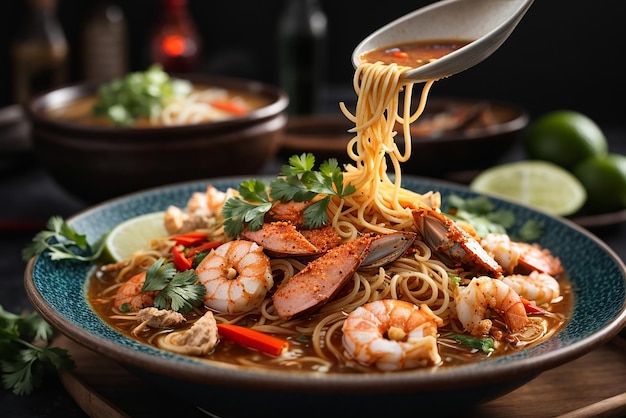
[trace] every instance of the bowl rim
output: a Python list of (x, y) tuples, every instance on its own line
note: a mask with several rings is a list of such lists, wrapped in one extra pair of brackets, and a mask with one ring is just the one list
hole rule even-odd
[(43, 92), (30, 99), (23, 107), (26, 115), (34, 125), (40, 125), (71, 132), (86, 132), (117, 136), (144, 134), (148, 135), (156, 133), (169, 134), (174, 134), (186, 131), (204, 131), (208, 129), (218, 131), (234, 126), (248, 124), (269, 118), (285, 111), (289, 102), (288, 94), (279, 87), (265, 82), (250, 79), (221, 75), (194, 73), (192, 74), (171, 74), (171, 77), (188, 80), (194, 82), (222, 87), (266, 96), (272, 99), (270, 103), (239, 117), (218, 121), (213, 121), (187, 125), (134, 127), (118, 126), (96, 126), (72, 123), (64, 120), (48, 118), (42, 114), (42, 110), (46, 108), (47, 102), (56, 101), (55, 105), (64, 104), (70, 101), (96, 92), (98, 87), (108, 81), (86, 81), (73, 83), (54, 89)]
[[(51, 307), (40, 293), (33, 280), (34, 268), (40, 256), (31, 259), (27, 264), (24, 275), (26, 293), (37, 311), (57, 329), (76, 342), (104, 356), (126, 365), (152, 373), (199, 384), (210, 384), (209, 379), (217, 379), (217, 384), (231, 386), (254, 388), (262, 387), (294, 391), (351, 393), (429, 390), (449, 388), (451, 379), (458, 379), (457, 385), (469, 387), (477, 383), (509, 381), (513, 376), (530, 380), (542, 372), (575, 359), (613, 338), (626, 324), (626, 299), (622, 304), (618, 314), (610, 320), (606, 326), (572, 344), (555, 349), (547, 347), (535, 356), (515, 358), (513, 362), (493, 360), (474, 364), (438, 370), (434, 373), (424, 370), (411, 370), (382, 374), (378, 373), (330, 374), (321, 374), (289, 372), (283, 373), (218, 365), (174, 355), (160, 356), (137, 350), (98, 336), (77, 324), (69, 321)], [(592, 233), (566, 219), (558, 218), (534, 209), (528, 208), (506, 199), (489, 197), (511, 206), (521, 207), (533, 214), (537, 214), (579, 234), (591, 241), (620, 269), (622, 279), (626, 287), (626, 266), (612, 249)], [(173, 184), (133, 193), (106, 201), (79, 212), (68, 219), (70, 221), (78, 217), (87, 216), (111, 204), (124, 204), (125, 200), (152, 195), (162, 190), (168, 191), (181, 187), (191, 187), (196, 185), (200, 189), (208, 184), (220, 183), (220, 178)], [(449, 190), (458, 191), (474, 195), (467, 187), (443, 180), (427, 179), (428, 183), (443, 186)], [(223, 180), (240, 181), (248, 177), (228, 177)], [(410, 179), (425, 180), (418, 176), (406, 175)], [(207, 378), (207, 366), (211, 369), (211, 377)]]
[[(429, 97), (422, 116), (433, 114), (435, 109), (447, 103), (460, 104), (486, 102), (492, 107), (511, 111), (514, 116), (510, 119), (493, 125), (488, 128), (475, 129), (458, 132), (447, 132), (441, 137), (411, 135), (411, 141), (412, 147), (436, 146), (448, 146), (454, 143), (461, 143), (474, 140), (489, 140), (497, 136), (510, 133), (521, 132), (528, 124), (530, 120), (530, 113), (522, 106), (512, 102), (496, 99), (480, 99), (468, 97), (445, 96)], [(321, 115), (291, 117), (286, 125), (281, 142), (281, 147), (289, 149), (300, 149), (309, 146), (314, 149), (326, 151), (335, 151), (344, 150), (347, 144), (353, 135), (346, 130), (343, 134), (340, 129), (352, 127), (349, 120), (342, 114), (319, 114)], [(403, 132), (398, 129), (396, 141), (403, 142)], [(325, 134), (333, 130), (337, 130), (336, 134)], [(323, 131), (316, 131), (321, 127)]]

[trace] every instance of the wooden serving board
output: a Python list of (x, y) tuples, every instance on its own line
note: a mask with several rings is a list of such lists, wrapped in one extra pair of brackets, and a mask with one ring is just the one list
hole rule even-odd
[[(580, 418), (587, 417), (626, 417), (626, 340), (618, 337), (580, 358), (544, 373), (524, 386), (498, 399), (469, 409), (463, 414), (465, 418), (542, 417)], [(118, 364), (87, 349), (62, 336), (55, 340), (55, 345), (67, 349), (77, 364), (74, 370), (61, 372), (60, 379), (67, 391), (89, 417), (104, 418), (172, 416), (184, 416), (188, 418), (213, 416), (190, 405), (179, 402), (162, 402), (169, 396), (128, 372)]]

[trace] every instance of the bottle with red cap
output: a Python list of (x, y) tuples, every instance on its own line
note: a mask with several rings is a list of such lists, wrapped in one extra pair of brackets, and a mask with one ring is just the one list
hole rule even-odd
[(194, 22), (189, 12), (187, 0), (163, 0), (161, 15), (152, 36), (151, 55), (152, 63), (159, 63), (166, 72), (180, 73), (193, 72), (199, 69), (201, 56), (201, 40)]

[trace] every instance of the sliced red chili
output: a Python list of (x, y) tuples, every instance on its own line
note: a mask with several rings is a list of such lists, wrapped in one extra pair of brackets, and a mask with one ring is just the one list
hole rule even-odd
[(182, 250), (178, 246), (174, 246), (172, 249), (173, 261), (178, 271), (184, 271), (188, 270), (192, 268), (192, 263), (191, 259), (187, 258)]
[(525, 298), (521, 297), (524, 307), (527, 314), (546, 314), (547, 312), (543, 309), (539, 307)]

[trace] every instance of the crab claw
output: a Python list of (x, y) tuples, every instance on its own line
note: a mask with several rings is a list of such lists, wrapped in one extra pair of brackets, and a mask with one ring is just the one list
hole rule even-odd
[(487, 252), (476, 239), (452, 220), (437, 210), (424, 208), (413, 210), (413, 214), (417, 229), (423, 240), (442, 261), (451, 267), (464, 266), (477, 269), (486, 273), (491, 273), (498, 277), (502, 276), (502, 267)]
[(368, 254), (372, 240), (370, 236), (366, 235), (348, 243), (335, 247), (322, 256), (309, 263), (306, 267), (292, 277), (285, 283), (280, 285), (272, 297), (274, 307), (280, 318), (287, 319), (322, 305), (332, 298), (354, 274)]
[(412, 244), (418, 235), (411, 232), (398, 232), (379, 236), (373, 238), (369, 251), (367, 256), (359, 268), (377, 268), (393, 262), (405, 253)]

